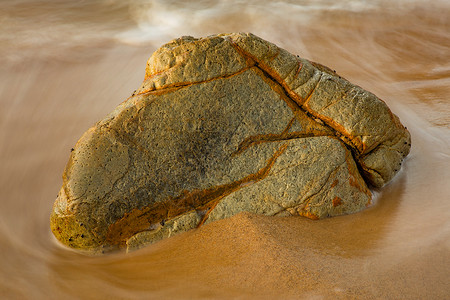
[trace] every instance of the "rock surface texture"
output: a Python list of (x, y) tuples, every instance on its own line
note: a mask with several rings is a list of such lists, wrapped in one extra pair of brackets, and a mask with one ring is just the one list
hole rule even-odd
[(381, 187), (393, 178), (410, 148), (410, 134), (384, 103), (374, 95), (350, 83), (328, 68), (291, 54), (271, 43), (250, 34), (237, 33), (200, 38), (184, 37), (172, 41), (158, 49), (149, 59), (143, 84), (133, 95), (84, 134), (75, 146), (63, 175), (63, 185), (54, 206), (51, 218), (51, 230), (61, 242), (71, 247), (93, 253), (101, 253), (120, 248), (135, 249), (164, 238), (244, 211), (268, 215), (300, 215), (315, 219), (357, 212), (371, 203), (371, 193), (368, 186)]

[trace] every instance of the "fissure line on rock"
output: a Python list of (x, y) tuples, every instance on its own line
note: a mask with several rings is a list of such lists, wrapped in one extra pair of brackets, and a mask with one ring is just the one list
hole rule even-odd
[[(230, 39), (229, 41), (239, 54), (245, 58), (249, 65), (255, 66), (257, 68), (270, 80), (281, 88), (286, 96), (293, 102), (296, 104), (296, 107), (313, 119), (317, 118), (323, 122), (325, 126), (330, 129), (346, 143), (357, 150), (359, 156), (359, 149), (353, 139), (340, 124), (338, 124), (331, 119), (317, 113), (312, 110), (308, 109), (302, 105), (307, 99), (311, 97), (313, 92), (320, 82), (320, 78), (315, 87), (306, 99), (302, 99), (295, 93), (289, 87), (279, 75), (263, 62), (258, 60), (257, 58), (240, 47), (237, 43)], [(323, 71), (319, 70), (323, 75)], [(340, 130), (335, 129), (340, 127)], [(285, 101), (287, 100), (283, 97)]]
[(297, 77), (298, 76), (300, 72), (303, 67), (303, 65), (301, 61), (298, 62), (298, 67), (296, 73), (294, 77)]
[(239, 155), (247, 149), (255, 145), (267, 142), (277, 142), (285, 140), (316, 137), (326, 136), (335, 137), (329, 134), (316, 131), (318, 132), (306, 132), (308, 133), (300, 132), (292, 132), (277, 134), (266, 134), (256, 135), (248, 137), (242, 141), (239, 145), (237, 150), (231, 156)]
[(285, 128), (282, 132), (281, 135), (287, 134), (291, 128), (294, 123), (296, 119), (295, 115), (289, 122)]
[(369, 174), (373, 173), (377, 174), (380, 178), (384, 178), (383, 177), (380, 172), (375, 169), (372, 169), (365, 166), (364, 162), (358, 160), (358, 165), (357, 163), (358, 170), (359, 170), (361, 174), (367, 173)]
[[(87, 193), (87, 189), (85, 189), (83, 193), (80, 195), (76, 197), (71, 197), (70, 193), (69, 195), (68, 193), (68, 189), (67, 184), (64, 184), (63, 187), (64, 192), (66, 196), (67, 202), (70, 203), (74, 203), (74, 202), (79, 200), (83, 198), (84, 198), (85, 194)], [(69, 181), (68, 179), (67, 181)]]
[[(351, 151), (346, 151), (345, 158), (345, 159), (347, 163), (347, 168), (349, 172), (350, 177), (349, 180), (350, 185), (357, 188), (359, 190), (368, 196), (370, 202), (372, 195), (370, 191), (367, 186), (367, 184), (361, 174), (363, 174), (360, 169), (361, 168), (362, 168), (359, 164), (355, 163), (354, 157)], [(358, 181), (358, 174), (363, 179), (363, 183), (361, 185)], [(344, 145), (341, 145), (347, 149), (348, 149), (348, 146)], [(353, 163), (355, 167), (356, 165), (356, 171), (353, 167)]]
[[(108, 197), (114, 189), (114, 188), (119, 180), (120, 180), (127, 175), (130, 170), (131, 164), (131, 157), (129, 157), (128, 160), (128, 165), (125, 172), (111, 183), (111, 189), (103, 195), (104, 196), (99, 199), (104, 199)], [(111, 131), (116, 137), (117, 138), (128, 141), (129, 142), (138, 149), (139, 149), (140, 146), (136, 143), (135, 144), (132, 140), (116, 131), (115, 129), (107, 127), (107, 129)], [(77, 197), (71, 197), (68, 193), (68, 191), (67, 184), (64, 184), (63, 187), (65, 193), (68, 200), (68, 201), (73, 202), (78, 200), (84, 197), (87, 192), (87, 189), (80, 195)], [(69, 181), (69, 179), (67, 178), (63, 180)], [(127, 143), (121, 143), (125, 145)], [(141, 150), (145, 151), (144, 149)]]
[(335, 168), (328, 174), (327, 178), (324, 182), (324, 184), (320, 187), (318, 191), (309, 196), (303, 200), (301, 205), (297, 206), (296, 208), (294, 207), (292, 208), (296, 209), (299, 214), (300, 215), (313, 219), (317, 219), (319, 218), (315, 215), (306, 210), (308, 208), (311, 201), (313, 197), (321, 193), (327, 184), (330, 179), (343, 165), (347, 163), (345, 160), (344, 162), (339, 165)]
[(204, 80), (191, 82), (179, 82), (166, 85), (161, 87), (155, 88), (151, 88), (135, 94), (132, 97), (144, 95), (153, 94), (159, 95), (177, 90), (183, 88), (198, 84), (201, 84), (211, 82), (217, 80), (223, 79), (227, 79), (243, 73), (252, 67), (253, 66), (248, 66), (236, 72), (231, 74), (223, 75)]
[[(321, 108), (320, 107), (320, 111), (323, 111), (327, 109), (331, 106), (335, 104), (348, 96), (349, 93), (353, 90), (354, 90), (354, 87), (349, 87), (347, 86), (342, 95), (342, 97), (338, 98), (337, 98), (333, 101), (330, 102), (325, 106)], [(355, 98), (357, 94), (352, 96)], [(320, 83), (320, 79), (323, 77), (321, 75), (321, 77), (319, 80)], [(323, 72), (322, 75), (324, 74)], [(358, 137), (357, 135), (356, 137)]]
[[(401, 135), (396, 135), (395, 139), (390, 139), (389, 144), (387, 143), (382, 144), (381, 142), (378, 143), (373, 145), (370, 150), (365, 153), (364, 154), (361, 158), (362, 159), (370, 155), (376, 151), (380, 149), (379, 148), (383, 147), (401, 154), (402, 157), (405, 157), (405, 154), (401, 151), (393, 147), (398, 144), (402, 139), (403, 141), (403, 136)], [(387, 136), (393, 133), (385, 131), (381, 137), (378, 139), (383, 140), (387, 140)], [(410, 145), (410, 143), (405, 141), (405, 143)]]
[[(203, 190), (185, 191), (180, 196), (173, 198), (169, 198), (164, 201), (153, 203), (140, 209), (135, 209), (128, 213), (114, 223), (109, 226), (106, 236), (107, 242), (111, 245), (115, 245), (124, 246), (127, 239), (137, 233), (147, 230), (153, 224), (172, 219), (175, 217), (193, 210), (206, 210), (217, 204), (220, 200), (243, 187), (248, 183), (255, 183), (265, 178), (269, 173), (278, 158), (286, 149), (288, 144), (284, 143), (279, 148), (267, 161), (266, 165), (255, 173), (249, 175), (237, 181), (227, 184)], [(207, 213), (201, 223), (205, 221), (208, 216)]]
[(307, 96), (303, 101), (303, 104), (307, 104), (311, 98), (313, 94), (319, 85), (320, 83), (321, 78), (322, 80), (323, 75), (322, 71), (320, 75), (320, 76), (316, 83)]
[[(262, 141), (260, 142), (267, 141), (269, 140), (264, 140), (264, 137), (262, 140), (258, 137), (263, 137), (268, 135), (273, 136), (285, 136), (288, 132), (289, 130), (292, 126), (296, 119), (295, 115), (288, 123), (284, 130), (283, 130), (281, 134), (263, 134), (252, 136), (249, 137), (245, 139), (238, 145), (238, 149), (230, 155), (235, 156), (241, 153), (248, 148), (260, 140)], [(281, 139), (277, 139), (278, 141)]]
[[(144, 80), (145, 80), (149, 79), (164, 73), (168, 72), (173, 69), (173, 68), (178, 67), (182, 65), (182, 61), (180, 61), (170, 66), (169, 68), (157, 71), (153, 73), (147, 74), (147, 71), (144, 78)], [(147, 63), (146, 69), (150, 68), (149, 67), (149, 63)]]

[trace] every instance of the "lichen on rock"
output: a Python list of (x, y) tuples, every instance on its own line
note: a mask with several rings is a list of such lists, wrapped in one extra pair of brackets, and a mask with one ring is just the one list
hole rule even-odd
[(300, 215), (315, 219), (360, 211), (372, 201), (369, 186), (381, 187), (392, 179), (410, 148), (410, 134), (385, 104), (371, 93), (349, 82), (326, 67), (291, 54), (273, 44), (251, 34), (238, 33), (218, 35), (204, 38), (183, 37), (170, 42), (159, 49), (149, 59), (143, 84), (134, 94), (82, 136), (72, 152), (63, 176), (63, 185), (54, 206), (51, 218), (51, 230), (63, 244), (91, 253), (101, 253), (124, 248), (133, 249), (222, 218), (226, 218), (244, 211), (269, 215)]

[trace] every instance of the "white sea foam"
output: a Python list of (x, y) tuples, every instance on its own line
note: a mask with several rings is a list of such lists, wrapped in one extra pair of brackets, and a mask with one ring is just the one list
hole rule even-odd
[[(212, 1), (199, 0), (193, 1), (169, 0), (94, 0), (87, 2), (61, 1), (49, 1), (19, 0), (0, 3), (0, 39), (0, 56), (3, 61), (20, 63), (23, 59), (39, 57), (67, 59), (67, 51), (77, 49), (69, 54), (72, 60), (92, 54), (92, 45), (100, 50), (111, 42), (115, 42), (138, 45), (151, 44), (156, 47), (172, 39), (183, 35), (202, 36), (219, 33), (239, 31), (252, 32), (264, 38), (271, 38), (274, 42), (281, 43), (282, 39), (277, 40), (280, 31), (286, 32), (285, 36), (291, 36), (303, 24), (307, 24), (318, 18), (324, 18), (324, 12), (347, 12), (360, 13), (372, 10), (411, 10), (417, 5), (427, 2), (427, 7), (449, 5), (447, 0), (434, 1), (430, 5), (426, 0), (403, 0), (394, 2), (386, 0), (344, 0), (338, 1), (326, 0), (270, 1), (266, 0), (258, 1), (226, 0)], [(89, 48), (90, 54), (82, 52), (83, 48)]]
[(336, 10), (361, 11), (377, 8), (376, 3), (358, 0), (350, 0), (337, 2), (328, 0), (314, 1), (242, 1), (238, 0), (232, 1), (174, 1), (150, 0), (148, 1), (129, 2), (130, 16), (136, 23), (136, 27), (117, 34), (118, 40), (126, 43), (159, 42), (161, 38), (166, 40), (186, 34), (197, 35), (205, 35), (220, 32), (238, 31), (271, 32), (270, 27), (276, 27), (281, 17), (287, 23), (307, 23), (314, 15), (324, 11)]

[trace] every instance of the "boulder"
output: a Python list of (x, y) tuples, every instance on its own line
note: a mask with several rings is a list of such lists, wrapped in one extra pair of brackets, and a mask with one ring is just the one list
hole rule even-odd
[(371, 203), (370, 186), (381, 187), (393, 178), (410, 148), (410, 134), (385, 104), (371, 93), (349, 82), (326, 67), (291, 54), (273, 44), (251, 34), (239, 33), (210, 36), (205, 38), (181, 37), (161, 47), (148, 60), (145, 79), (141, 87), (110, 114), (87, 131), (73, 149), (63, 175), (63, 185), (55, 202), (51, 218), (51, 230), (64, 245), (91, 253), (102, 253), (117, 249), (134, 249), (212, 221), (229, 217), (244, 211), (258, 214), (287, 216), (299, 215), (314, 219), (357, 212)]

